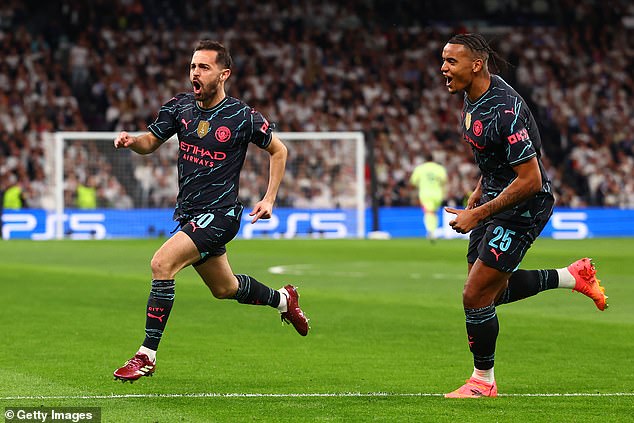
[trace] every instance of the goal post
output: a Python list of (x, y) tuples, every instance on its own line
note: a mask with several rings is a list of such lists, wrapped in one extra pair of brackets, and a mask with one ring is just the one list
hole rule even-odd
[[(239, 237), (245, 238), (260, 237), (365, 237), (365, 140), (362, 132), (275, 132), (289, 150), (285, 175), (281, 185), (271, 219), (259, 221), (254, 225), (246, 225), (246, 212)], [(95, 236), (95, 230), (89, 235), (68, 228), (73, 217), (68, 213), (80, 211), (87, 214), (90, 210), (78, 210), (72, 191), (79, 185), (91, 185), (99, 197), (98, 209), (122, 214), (115, 219), (125, 220), (128, 212), (126, 225), (134, 225), (134, 219), (147, 219), (133, 212), (162, 209), (161, 219), (169, 219), (172, 230), (175, 225), (167, 209), (173, 209), (177, 191), (177, 162), (179, 146), (175, 136), (150, 155), (140, 155), (126, 149), (116, 150), (112, 144), (119, 132), (88, 132), (53, 132), (52, 147), (46, 150), (50, 162), (54, 206), (47, 211), (55, 238), (60, 239), (72, 233), (72, 238), (88, 238)], [(266, 192), (268, 178), (268, 153), (250, 145), (241, 176), (239, 197), (248, 211)], [(105, 238), (126, 237), (124, 233), (99, 228), (98, 235)], [(130, 132), (132, 136), (144, 132)], [(156, 230), (160, 235), (165, 230)]]

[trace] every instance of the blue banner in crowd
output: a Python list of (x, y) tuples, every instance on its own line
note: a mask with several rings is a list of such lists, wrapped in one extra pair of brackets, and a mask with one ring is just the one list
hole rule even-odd
[[(43, 210), (26, 209), (17, 211), (5, 210), (2, 216), (2, 239), (24, 239), (43, 240), (56, 238), (56, 229), (61, 223), (65, 238), (78, 239), (146, 238), (169, 236), (178, 226), (171, 219), (173, 209), (99, 210), (67, 210), (61, 217)], [(357, 233), (356, 212), (352, 210), (280, 209), (275, 209), (273, 218), (250, 224), (251, 217), (245, 212), (238, 237), (247, 239), (264, 237), (276, 238), (314, 237), (319, 238), (338, 238), (355, 237)], [(541, 236), (559, 239), (580, 239), (598, 237), (634, 237), (634, 210), (591, 208), (575, 209), (557, 208)], [(379, 230), (393, 238), (406, 237), (425, 237), (422, 209), (415, 207), (380, 208), (379, 215)], [(438, 238), (457, 238), (466, 236), (455, 233), (448, 224), (453, 215), (440, 211), (440, 227), (437, 234)], [(366, 236), (372, 229), (370, 210), (366, 214)]]

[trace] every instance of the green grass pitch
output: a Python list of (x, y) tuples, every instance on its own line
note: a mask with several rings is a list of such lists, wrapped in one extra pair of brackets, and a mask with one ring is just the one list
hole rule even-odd
[(422, 421), (577, 422), (634, 421), (634, 239), (603, 239), (579, 241), (537, 240), (521, 265), (526, 269), (562, 267), (585, 255), (593, 258), (610, 300), (607, 312), (598, 312), (590, 299), (569, 290), (551, 290), (520, 302), (498, 307), (500, 326), (495, 371), (501, 396), (496, 399), (449, 400), (440, 396), (462, 384), (472, 371), (472, 359), (467, 347), (461, 298), (465, 274), (466, 241), (440, 241), (433, 245), (424, 240), (235, 240), (228, 246), (230, 261), (236, 273), (247, 273), (276, 289), (288, 282), (299, 286), (302, 307), (311, 320), (312, 331), (302, 338), (289, 326), (282, 326), (276, 310), (214, 299), (191, 267), (177, 275), (175, 305), (159, 351), (156, 375), (131, 384), (112, 381), (112, 372), (134, 353), (143, 340), (144, 310), (150, 283), (149, 259), (163, 240), (138, 240), (33, 242), (16, 240), (0, 242), (0, 406), (101, 407), (103, 422), (334, 421)]

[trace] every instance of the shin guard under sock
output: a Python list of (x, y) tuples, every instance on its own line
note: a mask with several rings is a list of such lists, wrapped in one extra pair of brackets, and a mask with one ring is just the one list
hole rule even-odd
[(469, 346), (474, 358), (474, 367), (478, 369), (485, 370), (492, 368), (494, 364), (494, 357), (497, 337), (499, 330), (499, 325), (494, 304), (483, 308), (465, 308), (466, 326), (468, 338)]
[(175, 295), (175, 283), (172, 278), (171, 280), (152, 280), (152, 286), (148, 300), (146, 311), (146, 325), (145, 330), (146, 336), (142, 346), (155, 351), (157, 350), (170, 313), (171, 311)]
[(496, 301), (494, 305), (499, 305), (513, 302), (535, 295), (544, 290), (557, 288), (559, 278), (556, 270), (517, 270), (510, 276), (507, 288)]
[(280, 293), (259, 282), (255, 279), (247, 275), (235, 275), (238, 281), (238, 290), (235, 296), (235, 298), (239, 303), (255, 305), (268, 305), (272, 307), (277, 307), (280, 302)]

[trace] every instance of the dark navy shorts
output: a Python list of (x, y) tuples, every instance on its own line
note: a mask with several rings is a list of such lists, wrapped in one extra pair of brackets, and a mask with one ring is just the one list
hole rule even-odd
[(201, 264), (209, 257), (214, 257), (223, 255), (226, 251), (226, 244), (230, 242), (237, 234), (240, 227), (243, 207), (240, 205), (230, 207), (210, 210), (198, 214), (192, 218), (179, 220), (180, 230), (189, 236), (192, 240), (200, 253), (201, 260), (195, 263), (194, 266)]
[(554, 199), (551, 194), (538, 194), (535, 198), (517, 209), (512, 209), (495, 215), (491, 218), (481, 223), (471, 231), (467, 256), (468, 263), (473, 264), (478, 258), (487, 265), (502, 272), (512, 273), (517, 270), (527, 251), (546, 225), (553, 211)]

